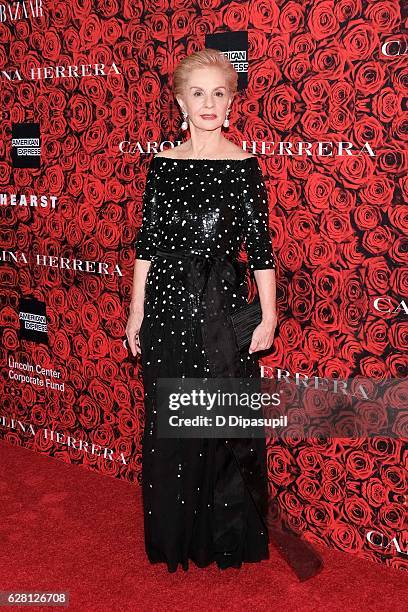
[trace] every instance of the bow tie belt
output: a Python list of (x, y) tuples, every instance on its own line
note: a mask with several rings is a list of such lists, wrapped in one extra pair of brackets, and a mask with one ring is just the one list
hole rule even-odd
[(218, 281), (222, 279), (232, 287), (237, 287), (244, 277), (245, 273), (245, 265), (239, 262), (228, 255), (220, 256), (198, 254), (191, 252), (172, 250), (156, 249), (156, 255), (167, 258), (182, 259), (183, 266), (176, 271), (177, 277), (182, 279), (185, 283), (186, 288), (190, 291), (197, 291), (202, 297), (209, 284), (218, 286)]

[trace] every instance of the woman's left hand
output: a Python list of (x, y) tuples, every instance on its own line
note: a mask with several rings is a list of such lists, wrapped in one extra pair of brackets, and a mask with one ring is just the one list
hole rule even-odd
[(261, 323), (254, 329), (252, 336), (251, 343), (249, 349), (249, 353), (265, 350), (269, 349), (273, 343), (277, 321), (277, 315), (274, 315), (266, 320), (262, 319)]

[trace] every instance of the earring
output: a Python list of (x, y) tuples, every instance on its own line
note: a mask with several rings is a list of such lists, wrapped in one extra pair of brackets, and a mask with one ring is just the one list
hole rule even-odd
[(228, 117), (230, 112), (230, 109), (227, 109), (226, 113), (226, 117), (223, 123), (223, 126), (226, 128), (230, 127), (229, 126), (229, 121)]
[(188, 125), (187, 120), (188, 115), (185, 111), (181, 111), (183, 112), (183, 119), (184, 119), (181, 125), (181, 129), (185, 131), (186, 130), (188, 129)]

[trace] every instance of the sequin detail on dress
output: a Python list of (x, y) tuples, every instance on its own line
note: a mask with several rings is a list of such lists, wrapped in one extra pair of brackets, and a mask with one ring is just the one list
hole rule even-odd
[[(217, 337), (211, 338), (211, 345), (203, 341), (204, 317), (202, 293), (190, 282), (186, 283), (193, 256), (236, 258), (245, 240), (249, 270), (276, 268), (268, 224), (268, 197), (258, 160), (254, 157), (241, 160), (180, 160), (154, 156), (149, 165), (143, 202), (142, 226), (136, 238), (136, 258), (152, 261), (146, 281), (144, 318), (140, 332), (142, 371), (145, 395), (145, 426), (142, 451), (142, 482), (146, 554), (152, 563), (164, 562), (172, 573), (180, 564), (187, 570), (189, 558), (201, 568), (215, 561), (220, 568), (239, 567), (246, 561), (251, 562), (269, 558), (266, 522), (267, 500), (266, 448), (264, 439), (232, 441), (216, 439), (163, 439), (156, 436), (157, 413), (154, 397), (158, 377), (211, 377), (223, 372), (226, 376), (259, 377), (258, 357), (247, 352), (238, 353), (231, 347), (231, 357), (223, 362), (217, 356)], [(230, 313), (247, 303), (247, 287), (244, 275), (234, 287), (221, 275), (211, 290), (222, 292), (222, 306)], [(165, 255), (164, 251), (184, 254), (179, 257)], [(225, 335), (223, 344), (234, 341)]]

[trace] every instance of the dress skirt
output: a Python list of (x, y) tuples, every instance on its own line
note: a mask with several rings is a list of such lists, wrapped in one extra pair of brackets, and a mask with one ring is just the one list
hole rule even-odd
[(150, 563), (165, 563), (169, 572), (175, 572), (179, 564), (187, 571), (190, 559), (201, 568), (214, 562), (221, 568), (240, 567), (243, 562), (256, 562), (269, 558), (269, 538), (266, 520), (268, 505), (268, 489), (266, 443), (264, 438), (215, 439), (211, 438), (165, 438), (157, 436), (157, 417), (156, 390), (158, 378), (261, 377), (257, 355), (238, 350), (227, 314), (247, 303), (247, 291), (244, 273), (238, 264), (226, 258), (209, 258), (194, 254), (177, 253), (159, 250), (152, 260), (146, 281), (144, 315), (140, 333), (142, 374), (144, 387), (145, 425), (142, 444), (142, 485), (144, 516), (145, 548)]

